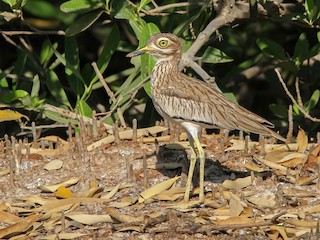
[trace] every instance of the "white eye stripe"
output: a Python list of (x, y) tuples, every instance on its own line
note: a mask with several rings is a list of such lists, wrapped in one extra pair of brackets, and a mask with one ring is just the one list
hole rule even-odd
[(163, 38), (159, 38), (158, 41), (159, 42), (164, 40), (165, 41), (169, 42), (169, 39), (165, 37), (161, 37)]

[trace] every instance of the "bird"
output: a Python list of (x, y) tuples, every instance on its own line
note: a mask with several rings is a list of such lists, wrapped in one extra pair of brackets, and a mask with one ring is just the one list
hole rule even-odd
[(266, 136), (271, 136), (285, 142), (287, 140), (277, 133), (271, 130), (274, 126), (272, 123), (228, 99), (221, 93), (204, 81), (191, 77), (183, 73), (179, 69), (179, 63), (183, 54), (181, 42), (176, 35), (169, 33), (158, 33), (150, 36), (145, 46), (128, 54), (127, 57), (135, 57), (144, 54), (148, 54), (156, 57), (156, 62), (151, 74), (151, 97), (155, 108), (162, 117), (174, 123), (179, 125), (186, 131), (191, 148), (190, 163), (184, 198), (185, 202), (189, 202), (191, 186), (195, 165), (198, 158), (200, 163), (199, 170), (199, 201), (203, 204), (205, 200), (204, 189), (204, 176), (205, 154), (199, 139), (199, 135), (202, 128), (211, 128), (232, 130), (236, 129), (254, 133)]

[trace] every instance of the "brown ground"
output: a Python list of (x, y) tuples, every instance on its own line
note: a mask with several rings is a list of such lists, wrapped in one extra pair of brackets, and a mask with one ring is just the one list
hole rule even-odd
[[(260, 144), (250, 142), (248, 149), (244, 149), (244, 142), (232, 137), (221, 144), (221, 137), (214, 135), (205, 135), (201, 141), (206, 144), (206, 203), (201, 205), (198, 201), (197, 188), (189, 204), (182, 202), (184, 188), (179, 187), (185, 183), (188, 164), (187, 156), (188, 152), (183, 149), (173, 149), (178, 145), (170, 144), (175, 139), (159, 143), (160, 148), (154, 143), (146, 143), (152, 136), (140, 137), (137, 142), (129, 140), (122, 140), (117, 143), (104, 143), (93, 151), (88, 151), (87, 147), (92, 143), (98, 141), (86, 136), (74, 139), (72, 143), (53, 137), (44, 138), (38, 142), (39, 147), (32, 143), (30, 154), (25, 154), (27, 146), (21, 143), (12, 148), (8, 140), (0, 142), (0, 238), (10, 239), (173, 239), (318, 239), (317, 229), (320, 210), (318, 182), (318, 165), (320, 147), (316, 144), (308, 144), (304, 136), (298, 138), (298, 143), (290, 145), (290, 152), (284, 144), (272, 145), (265, 145), (265, 154), (261, 156)], [(63, 165), (60, 169), (45, 170), (44, 165), (54, 160), (61, 160)], [(140, 194), (155, 185), (156, 195), (138, 199)], [(181, 178), (174, 180), (162, 189), (158, 184), (182, 174)], [(160, 131), (154, 135), (165, 137), (165, 131)], [(195, 187), (199, 180), (194, 176)], [(239, 150), (229, 150), (228, 147), (234, 147)], [(145, 170), (144, 163), (149, 167)]]

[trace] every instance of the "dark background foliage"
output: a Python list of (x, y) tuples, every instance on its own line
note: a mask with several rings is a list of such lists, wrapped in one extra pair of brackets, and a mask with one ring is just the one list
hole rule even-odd
[[(92, 117), (92, 111), (108, 113), (102, 120), (112, 125), (122, 113), (129, 126), (133, 118), (137, 118), (140, 126), (151, 126), (159, 117), (153, 108), (149, 95), (150, 86), (146, 78), (153, 67), (154, 59), (148, 56), (132, 60), (125, 57), (127, 53), (144, 44), (149, 36), (156, 32), (169, 32), (177, 34), (182, 39), (185, 52), (193, 44), (195, 40), (211, 21), (221, 14), (220, 9), (222, 1), (164, 1), (85, 0), (55, 1), (35, 0), (1, 0), (0, 5), (0, 26), (1, 30), (0, 47), (0, 107), (19, 111), (28, 117), (37, 124), (64, 123), (72, 122), (72, 120), (46, 109), (45, 104), (51, 104), (60, 108), (71, 110), (88, 117)], [(320, 68), (319, 58), (320, 38), (319, 29), (319, 0), (291, 1), (278, 2), (263, 0), (252, 6), (248, 17), (236, 19), (219, 28), (199, 50), (196, 61), (210, 76), (214, 76), (221, 90), (232, 100), (275, 123), (283, 135), (288, 132), (288, 113), (289, 105), (293, 106), (293, 114), (294, 132), (300, 125), (313, 137), (319, 130), (319, 122), (305, 118), (306, 114), (316, 118), (320, 115), (318, 102), (319, 98)], [(19, 133), (19, 123), (10, 121), (0, 123), (0, 137), (6, 133), (12, 135)], [(274, 71), (274, 67), (279, 67), (287, 87), (305, 113), (303, 113), (288, 97)], [(111, 90), (112, 94), (106, 92), (92, 67), (92, 62), (96, 62), (99, 70), (103, 75)], [(191, 68), (186, 68), (186, 73), (202, 78)], [(238, 1), (240, 5), (249, 3)], [(267, 12), (261, 15), (261, 9)]]

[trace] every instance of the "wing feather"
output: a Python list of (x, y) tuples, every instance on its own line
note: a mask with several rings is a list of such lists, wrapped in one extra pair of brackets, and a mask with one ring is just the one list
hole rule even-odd
[(273, 124), (261, 117), (234, 103), (229, 100), (222, 94), (218, 92), (202, 81), (191, 78), (185, 79), (186, 77), (184, 74), (184, 79), (180, 81), (174, 81), (174, 86), (167, 86), (159, 91), (156, 98), (154, 100), (160, 111), (173, 118), (182, 120), (210, 125), (214, 127), (230, 129), (238, 129), (263, 134), (270, 134), (269, 128), (273, 127)]

